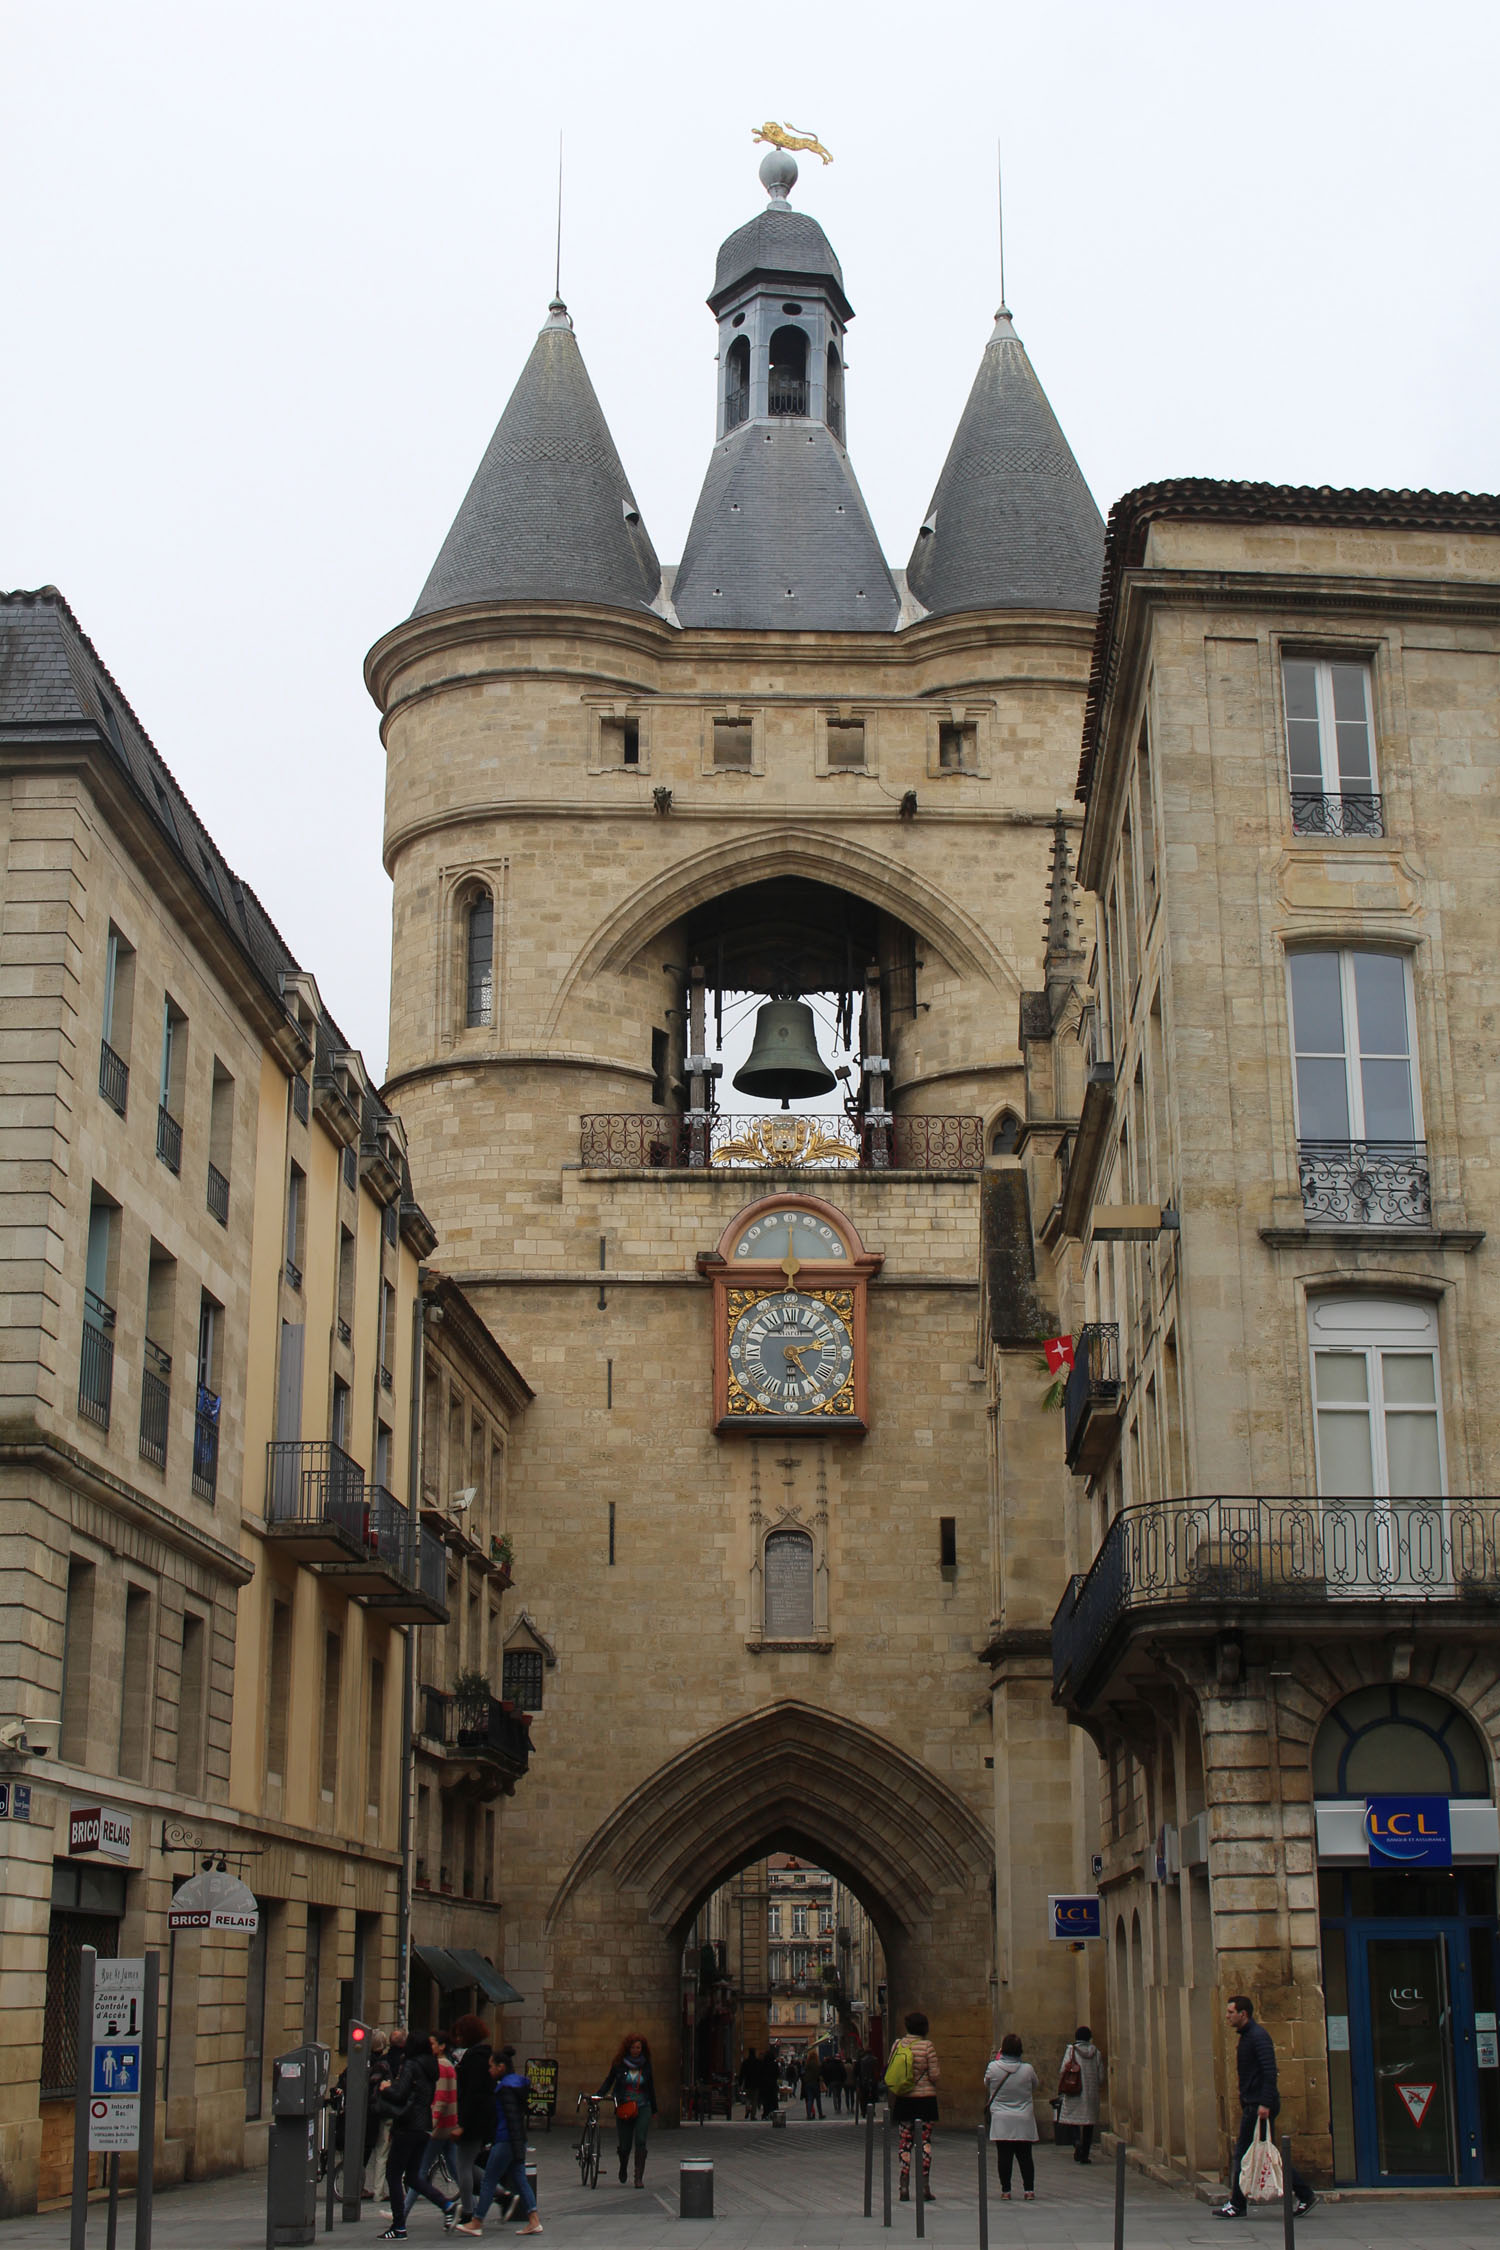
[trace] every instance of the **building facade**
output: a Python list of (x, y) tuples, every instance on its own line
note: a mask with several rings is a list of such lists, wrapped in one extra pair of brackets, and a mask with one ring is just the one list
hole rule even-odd
[(1038, 1262), (1075, 1343), (1058, 1443), (1075, 1478), (1051, 1640), (1057, 1700), (1098, 1752), (1103, 1956), (1115, 2120), (1133, 2143), (1189, 2175), (1217, 2176), (1236, 2109), (1225, 1995), (1252, 1995), (1278, 2044), (1286, 2128), (1315, 2178), (1374, 2186), (1480, 2185), (1500, 2179), (1500, 2053), (1496, 2037), (1496, 1499), (1493, 1123), (1487, 1102), (1495, 980), (1496, 779), (1500, 758), (1500, 507), (1466, 495), (1316, 492), (1186, 481), (1131, 493), (1112, 511), (1079, 793), (1087, 807), (1077, 866), (1093, 918), (1058, 868), (1045, 989), (1026, 1001), (1031, 1113), (1020, 1155), (1038, 1225)]

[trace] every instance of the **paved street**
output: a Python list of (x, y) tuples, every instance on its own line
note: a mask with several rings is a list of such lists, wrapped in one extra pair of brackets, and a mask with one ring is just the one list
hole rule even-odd
[[(809, 2125), (795, 2118), (785, 2132), (737, 2122), (654, 2136), (645, 2191), (622, 2189), (608, 2167), (592, 2194), (582, 2189), (570, 2155), (571, 2135), (560, 2126), (537, 2142), (541, 2213), (548, 2236), (595, 2250), (865, 2250), (914, 2237), (914, 2207), (894, 2202), (890, 2237), (881, 2230), (878, 2143), (874, 2218), (862, 2219), (862, 2158), (858, 2130), (847, 2121)], [(1405, 2195), (1325, 2201), (1298, 2229), (1299, 2243), (1336, 2250), (1411, 2250), (1492, 2250), (1500, 2230), (1500, 2199), (1480, 2195), (1442, 2198)], [(1113, 2167), (1106, 2161), (1081, 2171), (1066, 2152), (1045, 2144), (1038, 2151), (1038, 2201), (1001, 2205), (991, 2173), (991, 2242), (1024, 2250), (1111, 2250)], [(265, 2240), (265, 2175), (256, 2172), (164, 2193), (157, 2201), (153, 2250), (261, 2250)], [(1282, 2244), (1280, 2210), (1259, 2214), (1237, 2233), (1212, 2219), (1204, 2203), (1130, 2174), (1126, 2239), (1132, 2250), (1180, 2250), (1245, 2238), (1270, 2250)], [(927, 2209), (927, 2239), (935, 2250), (971, 2250), (977, 2242), (977, 2151), (969, 2135), (938, 2135), (934, 2166), (935, 2201)], [(688, 2156), (714, 2159), (717, 2215), (711, 2223), (677, 2219), (677, 2166)], [(0, 2225), (0, 2250), (63, 2250), (69, 2230), (65, 2212)], [(437, 2250), (447, 2240), (434, 2210), (422, 2205), (412, 2218), (410, 2241)], [(372, 2245), (385, 2222), (368, 2203), (357, 2234), (336, 2222), (335, 2237)], [(105, 2212), (102, 2202), (90, 2209), (89, 2250), (104, 2250)], [(133, 2244), (133, 2204), (122, 2205), (121, 2250)], [(503, 2231), (492, 2223), (486, 2237), (497, 2241)]]

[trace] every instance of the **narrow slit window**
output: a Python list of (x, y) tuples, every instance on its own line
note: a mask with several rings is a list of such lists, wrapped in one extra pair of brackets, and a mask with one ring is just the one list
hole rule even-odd
[(486, 890), (474, 898), (468, 909), (467, 926), (466, 1027), (471, 1028), (491, 1028), (494, 1020), (494, 978), (493, 961), (494, 939), (494, 905), (492, 895)]

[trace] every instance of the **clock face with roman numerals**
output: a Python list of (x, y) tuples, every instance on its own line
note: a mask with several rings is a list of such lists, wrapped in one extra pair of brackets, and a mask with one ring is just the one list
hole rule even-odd
[(842, 1303), (848, 1292), (811, 1293), (788, 1290), (754, 1298), (732, 1317), (729, 1340), (731, 1410), (789, 1415), (808, 1415), (850, 1410), (842, 1397), (851, 1379), (853, 1352), (851, 1328)]

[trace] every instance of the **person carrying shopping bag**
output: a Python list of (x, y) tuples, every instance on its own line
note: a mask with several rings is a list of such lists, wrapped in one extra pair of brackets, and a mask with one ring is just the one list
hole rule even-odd
[(1092, 2141), (1100, 2121), (1100, 2093), (1105, 2064), (1088, 2025), (1080, 2025), (1065, 2053), (1059, 2069), (1057, 2114), (1059, 2127), (1073, 2127), (1078, 2135), (1074, 2151), (1075, 2162), (1089, 2164)]

